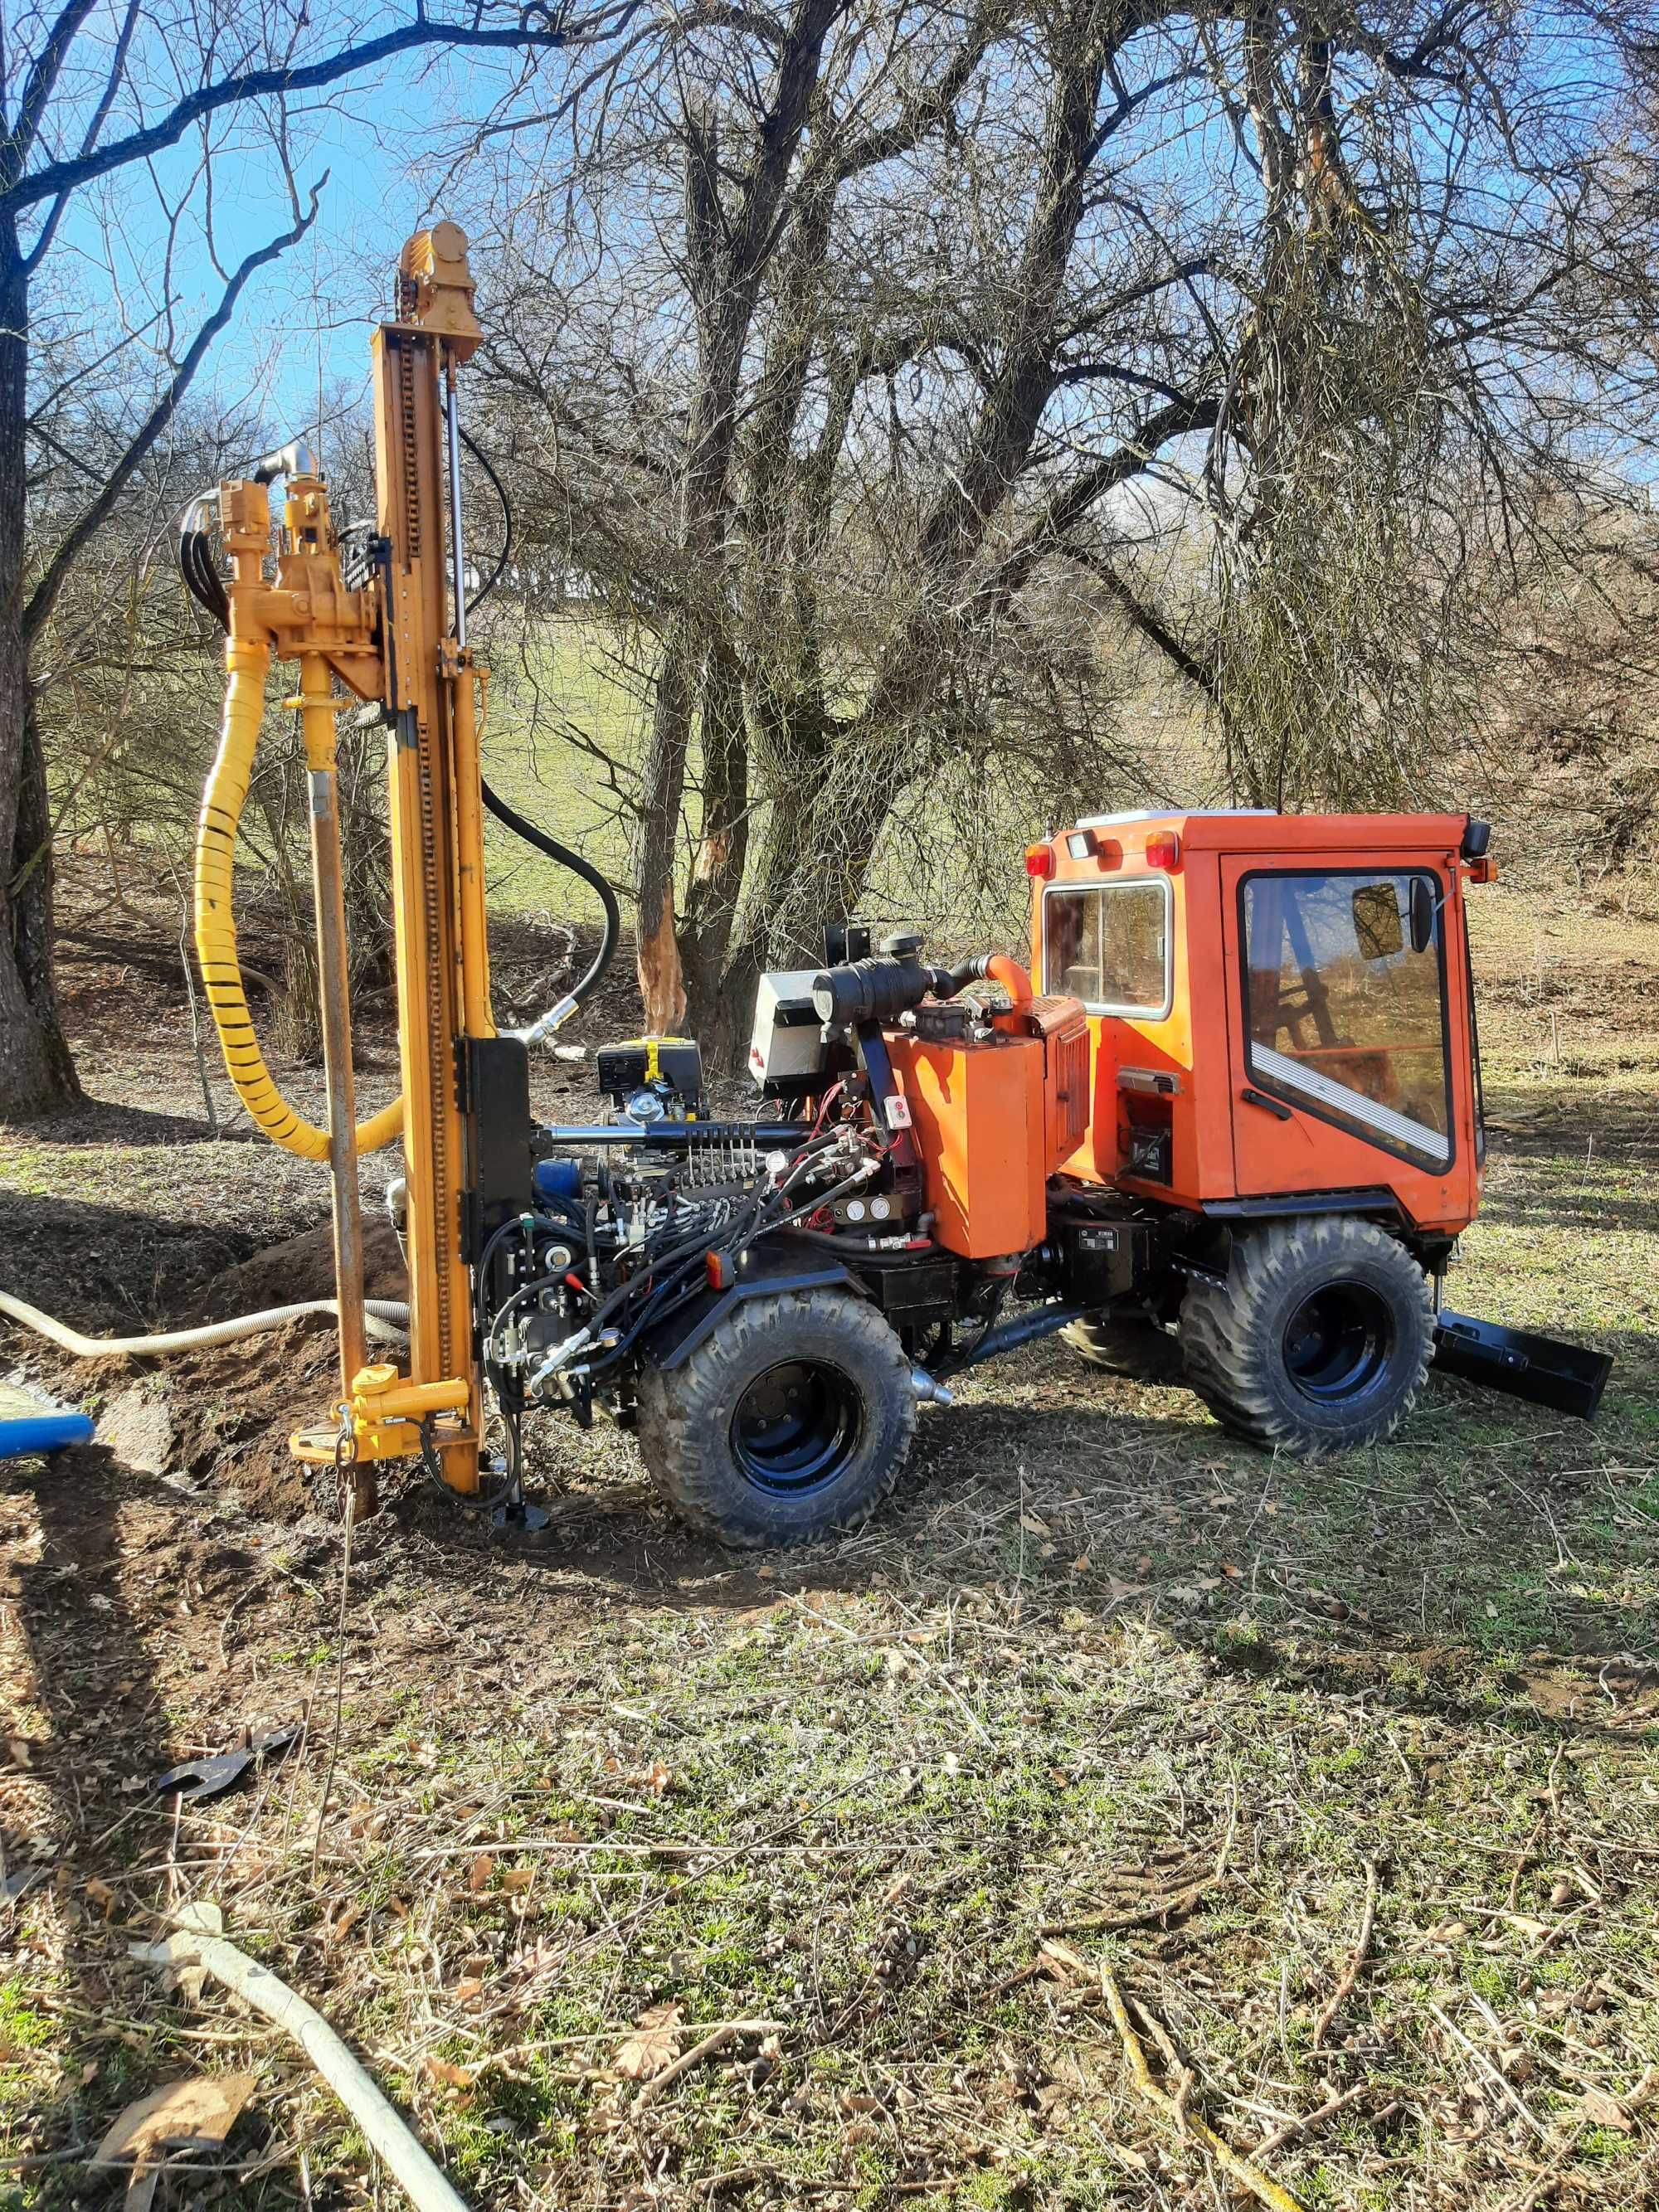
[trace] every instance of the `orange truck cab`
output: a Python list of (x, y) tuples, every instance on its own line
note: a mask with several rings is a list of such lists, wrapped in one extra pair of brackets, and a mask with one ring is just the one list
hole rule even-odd
[(1304, 816), (1210, 812), (1088, 817), (1026, 854), (1034, 884), (1031, 966), (1045, 993), (1079, 999), (1089, 1021), (1091, 1077), (1088, 1127), (1057, 1173), (1082, 1185), (1111, 1186), (1222, 1219), (1285, 1212), (1290, 1201), (1388, 1213), (1429, 1243), (1454, 1238), (1478, 1211), (1485, 1148), (1464, 899), (1465, 881), (1491, 869), (1484, 853), (1466, 854), (1467, 816)]

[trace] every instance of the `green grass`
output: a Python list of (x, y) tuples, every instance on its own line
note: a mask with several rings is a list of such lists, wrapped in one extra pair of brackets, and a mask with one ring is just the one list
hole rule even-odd
[[(483, 745), (485, 776), (505, 799), (556, 837), (573, 846), (617, 881), (628, 874), (627, 817), (619, 810), (632, 799), (645, 727), (648, 680), (639, 666), (650, 650), (648, 640), (632, 642), (607, 625), (573, 617), (556, 621), (532, 637), (501, 637), (488, 655), (494, 663)], [(579, 880), (524, 845), (510, 830), (486, 817), (486, 862), (489, 899), (495, 910), (532, 915), (541, 911), (590, 923), (599, 919), (599, 903)], [(589, 745), (617, 763), (614, 783)]]
[[(1441, 1379), (1389, 1448), (1321, 1467), (1273, 1462), (1227, 1439), (1188, 1393), (1116, 1382), (1045, 1346), (964, 1381), (955, 1410), (927, 1416), (904, 1494), (859, 1536), (781, 1560), (736, 1562), (689, 1542), (642, 1489), (625, 1438), (550, 1431), (538, 1471), (560, 1496), (555, 1541), (538, 1558), (503, 1552), (409, 1498), (363, 1534), (346, 1638), (347, 1719), (318, 1881), (310, 1872), (323, 1744), (268, 1798), (185, 1815), (170, 1882), (171, 1820), (58, 1744), (69, 1666), (112, 1670), (119, 1614), (76, 1616), (70, 1646), (53, 1642), (64, 1585), (42, 1578), (55, 1493), (16, 1474), (0, 1487), (31, 1637), (6, 1720), (42, 1742), (31, 1805), (65, 1844), (63, 1878), (29, 1893), (0, 1947), (0, 2159), (89, 2140), (127, 2097), (194, 2064), (254, 2064), (261, 2087), (232, 2151), (276, 2163), (224, 2202), (293, 2201), (301, 2143), (315, 2202), (356, 2209), (374, 2201), (367, 2156), (302, 2063), (259, 2040), (211, 1990), (197, 2010), (125, 1955), (177, 1888), (220, 1899), (234, 1934), (310, 1996), (352, 2039), (478, 2209), (981, 2206), (1012, 2212), (1217, 2202), (1202, 2162), (1135, 2098), (1091, 1972), (1103, 1960), (1170, 2037), (1202, 2114), (1239, 2147), (1343, 2094), (1353, 2100), (1265, 2160), (1304, 2204), (1355, 2212), (1509, 2212), (1554, 2170), (1559, 2203), (1637, 2212), (1659, 2201), (1655, 2104), (1641, 2086), (1659, 2045), (1659, 1157), (1643, 983), (1607, 1005), (1603, 974), (1659, 972), (1659, 939), (1597, 942), (1511, 900), (1482, 922), (1493, 1153), (1487, 1202), (1451, 1291), (1471, 1311), (1606, 1345), (1619, 1364), (1595, 1428)], [(330, 1695), (337, 1595), (332, 1556), (289, 1535), (250, 1559), (228, 1654), (173, 1630), (200, 1550), (251, 1533), (228, 1504), (114, 1484), (108, 1512), (130, 1554), (109, 1588), (143, 1620), (142, 1664), (181, 1740)], [(616, 2063), (636, 2021), (677, 2004), (685, 2048), (714, 2022), (756, 2021), (648, 2102)], [(18, 2203), (68, 2212), (89, 2180), (73, 2165), (24, 2176)], [(1370, 1863), (1376, 1877), (1374, 1936), (1320, 2048), (1316, 2027), (1353, 1955)], [(73, 1149), (32, 1144), (21, 1175), (55, 1181)], [(1079, 1977), (1042, 1952), (1048, 1927), (1085, 1962)], [(115, 1918), (88, 1907), (88, 1876), (115, 1890)], [(216, 1838), (248, 1832), (228, 1875)]]

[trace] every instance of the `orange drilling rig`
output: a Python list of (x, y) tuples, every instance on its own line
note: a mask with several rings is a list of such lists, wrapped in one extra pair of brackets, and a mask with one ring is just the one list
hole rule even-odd
[[(404, 249), (393, 316), (374, 337), (378, 514), (342, 529), (307, 452), (293, 447), (199, 498), (181, 520), (185, 577), (228, 629), (224, 734), (203, 805), (197, 867), (197, 948), (230, 1074), (252, 1115), (276, 1142), (331, 1164), (338, 1283), (341, 1395), (295, 1452), (344, 1474), (362, 1510), (379, 1461), (417, 1459), (447, 1493), (523, 1522), (523, 1425), (544, 1410), (633, 1425), (651, 1474), (689, 1519), (739, 1546), (802, 1540), (866, 1515), (896, 1480), (923, 1401), (949, 1401), (950, 1376), (1052, 1332), (1090, 1362), (1187, 1379), (1228, 1428), (1268, 1449), (1313, 1454), (1378, 1442), (1410, 1414), (1431, 1363), (1578, 1414), (1593, 1413), (1610, 1364), (1602, 1356), (1452, 1315), (1440, 1301), (1446, 1263), (1480, 1200), (1485, 1143), (1465, 894), (1492, 874), (1487, 826), (1461, 814), (1314, 817), (1162, 811), (1084, 818), (1025, 852), (1033, 888), (1030, 968), (1000, 954), (933, 965), (915, 935), (830, 927), (823, 964), (762, 978), (749, 1055), (761, 1116), (711, 1117), (696, 1043), (650, 1036), (599, 1048), (593, 1120), (546, 1127), (531, 1111), (530, 1056), (591, 992), (616, 941), (616, 899), (592, 869), (495, 798), (479, 770), (481, 670), (467, 644), (468, 563), (461, 532), (459, 375), (480, 340), (463, 235), (441, 222)], [(283, 1100), (261, 1058), (242, 988), (232, 910), (234, 847), (274, 657), (293, 663), (307, 760), (329, 1119), (314, 1127)], [(356, 1126), (334, 761), (335, 717), (347, 699), (378, 707), (387, 729), (402, 1095), (396, 1105)], [(481, 842), (484, 808), (595, 884), (606, 906), (605, 941), (583, 981), (530, 1030), (501, 1036), (491, 1019)], [(358, 1154), (402, 1135), (410, 1301), (405, 1364), (368, 1360), (364, 1324)], [(273, 540), (268, 483), (282, 477), (285, 497)]]

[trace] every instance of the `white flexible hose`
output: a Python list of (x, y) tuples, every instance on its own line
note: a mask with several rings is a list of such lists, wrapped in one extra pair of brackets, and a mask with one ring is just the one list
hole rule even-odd
[[(313, 1313), (338, 1314), (336, 1300), (319, 1300), (295, 1304), (193, 1328), (141, 1336), (102, 1338), (85, 1336), (22, 1301), (0, 1292), (0, 1313), (31, 1328), (76, 1357), (88, 1358), (115, 1355), (154, 1356), (224, 1344), (267, 1330), (295, 1318)], [(394, 1302), (365, 1301), (366, 1333), (379, 1342), (396, 1340), (407, 1333), (409, 1305)]]
[(219, 1908), (200, 1903), (184, 1907), (178, 1917), (181, 1930), (156, 1945), (130, 1945), (132, 1957), (157, 1966), (204, 1968), (298, 2044), (356, 2124), (364, 2138), (390, 2169), (418, 2212), (469, 2212), (469, 2209), (363, 2067), (320, 2014), (271, 1971), (222, 1936)]

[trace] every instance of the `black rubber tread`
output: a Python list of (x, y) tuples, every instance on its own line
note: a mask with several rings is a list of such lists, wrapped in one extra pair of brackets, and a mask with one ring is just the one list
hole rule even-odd
[[(753, 1297), (736, 1304), (718, 1328), (677, 1368), (668, 1371), (644, 1363), (638, 1376), (638, 1445), (651, 1477), (689, 1524), (732, 1547), (748, 1548), (805, 1543), (863, 1522), (891, 1492), (908, 1455), (917, 1420), (910, 1361), (890, 1325), (875, 1308), (850, 1291), (823, 1288)], [(852, 1378), (862, 1403), (861, 1432), (853, 1455), (832, 1486), (795, 1498), (771, 1494), (748, 1480), (731, 1445), (732, 1416), (745, 1389), (770, 1367), (799, 1358), (833, 1364)]]
[[(1187, 1379), (1226, 1428), (1264, 1448), (1304, 1456), (1360, 1449), (1390, 1437), (1410, 1413), (1425, 1385), (1432, 1347), (1433, 1303), (1428, 1277), (1402, 1244), (1372, 1223), (1336, 1215), (1273, 1223), (1235, 1235), (1225, 1284), (1191, 1278), (1180, 1313), (1180, 1338)], [(1285, 1328), (1304, 1300), (1325, 1285), (1349, 1280), (1361, 1282), (1384, 1301), (1395, 1326), (1395, 1340), (1382, 1374), (1352, 1399), (1321, 1402), (1299, 1391), (1284, 1358)]]
[(1097, 1312), (1085, 1315), (1060, 1332), (1061, 1340), (1087, 1364), (1132, 1380), (1152, 1383), (1179, 1381), (1182, 1368), (1182, 1356), (1177, 1338), (1150, 1319)]

